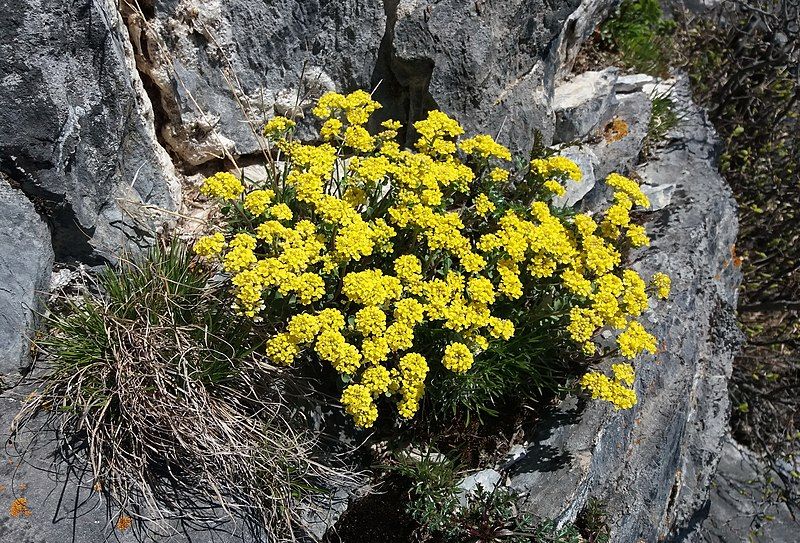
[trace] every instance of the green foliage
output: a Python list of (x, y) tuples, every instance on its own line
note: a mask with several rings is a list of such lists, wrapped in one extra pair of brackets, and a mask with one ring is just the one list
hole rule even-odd
[(422, 540), (431, 540), (443, 543), (462, 543), (466, 541), (478, 543), (506, 542), (513, 543), (607, 543), (608, 533), (603, 505), (594, 499), (590, 501), (577, 523), (565, 523), (561, 525), (551, 520), (541, 520), (530, 514), (517, 510), (518, 496), (509, 488), (499, 485), (492, 490), (484, 489), (481, 485), (459, 498), (459, 490), (457, 486), (458, 470), (454, 463), (441, 454), (429, 454), (415, 460), (409, 457), (402, 457), (395, 470), (411, 481), (411, 500), (407, 507), (408, 512), (423, 528)]
[(592, 497), (588, 501), (576, 520), (576, 525), (584, 539), (588, 543), (607, 543), (610, 537), (610, 533), (607, 521), (607, 516), (605, 503), (596, 498)]
[(514, 336), (508, 341), (491, 343), (488, 349), (476, 359), (471, 371), (463, 375), (454, 375), (442, 372), (437, 374), (431, 381), (429, 392), (430, 400), (430, 410), (437, 419), (448, 420), (458, 417), (468, 424), (474, 418), (497, 417), (504, 408), (511, 408), (523, 401), (542, 398), (560, 391), (570, 376), (575, 376), (583, 365), (576, 363), (574, 344), (564, 331), (567, 322), (571, 295), (558, 288), (553, 288), (540, 298), (540, 304), (535, 308), (526, 309), (526, 315), (515, 316), (515, 322), (519, 323)]
[(406, 456), (399, 457), (399, 462), (393, 469), (411, 481), (411, 491), (413, 498), (408, 504), (407, 511), (412, 517), (429, 531), (435, 533), (447, 531), (451, 528), (455, 512), (459, 506), (456, 477), (457, 471), (455, 463), (448, 459), (444, 455), (429, 452), (417, 459)]
[(654, 95), (651, 100), (652, 107), (650, 120), (648, 124), (648, 129), (642, 147), (642, 155), (646, 157), (650, 154), (655, 147), (664, 142), (669, 131), (676, 127), (680, 121), (679, 117), (675, 110), (673, 101), (667, 95)]
[(623, 66), (642, 72), (658, 76), (662, 76), (668, 74), (671, 57), (672, 43), (671, 36), (675, 29), (675, 22), (665, 19), (659, 0), (624, 0), (610, 18), (606, 21), (601, 29), (602, 47), (616, 54)]

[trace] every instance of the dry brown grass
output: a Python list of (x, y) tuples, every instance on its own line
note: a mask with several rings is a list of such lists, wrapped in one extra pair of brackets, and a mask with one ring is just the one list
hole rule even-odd
[(148, 258), (123, 262), (118, 271), (106, 271), (97, 281), (102, 294), (60, 300), (61, 313), (46, 317), (50, 333), (36, 342), (46, 372), (41, 393), (30, 398), (14, 424), (21, 427), (38, 415), (56, 428), (68, 457), (82, 459), (90, 465), (96, 486), (126, 514), (137, 520), (136, 528), (160, 531), (176, 519), (201, 526), (229, 518), (247, 523), (254, 535), (267, 535), (272, 540), (292, 540), (299, 521), (297, 502), (319, 493), (320, 485), (337, 485), (349, 476), (315, 460), (315, 442), (305, 423), (284, 397), (285, 376), (258, 356), (248, 325), (231, 317), (224, 291), (213, 280), (212, 271), (198, 266), (180, 244), (172, 248), (155, 250)]

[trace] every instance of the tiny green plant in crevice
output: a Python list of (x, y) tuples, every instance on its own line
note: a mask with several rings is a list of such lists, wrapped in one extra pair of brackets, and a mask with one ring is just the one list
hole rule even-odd
[[(122, 515), (139, 521), (177, 518), (186, 523), (211, 526), (227, 515), (240, 520), (257, 533), (273, 537), (289, 537), (293, 531), (298, 501), (314, 493), (320, 480), (341, 481), (345, 476), (316, 462), (311, 436), (293, 421), (282, 395), (283, 376), (256, 353), (260, 343), (253, 337), (249, 321), (229, 317), (230, 298), (212, 270), (194, 257), (185, 244), (176, 240), (157, 246), (144, 256), (124, 256), (118, 266), (106, 268), (80, 297), (59, 296), (44, 319), (45, 333), (35, 341), (43, 374), (41, 391), (30, 397), (15, 422), (15, 433), (26, 427), (53, 425), (61, 436), (65, 456), (71, 461), (89, 464), (95, 490), (102, 492)], [(158, 522), (136, 522), (136, 532), (156, 537), (167, 528)]]
[(608, 524), (608, 517), (605, 502), (594, 497), (590, 497), (583, 509), (578, 516), (575, 523), (583, 538), (586, 543), (607, 543), (610, 538), (610, 532)]
[(664, 143), (670, 130), (674, 129), (680, 122), (680, 118), (678, 114), (675, 110), (675, 105), (672, 99), (669, 98), (668, 93), (656, 94), (651, 97), (651, 116), (648, 125), (648, 129), (643, 141), (641, 155), (643, 158), (647, 158), (655, 148)]

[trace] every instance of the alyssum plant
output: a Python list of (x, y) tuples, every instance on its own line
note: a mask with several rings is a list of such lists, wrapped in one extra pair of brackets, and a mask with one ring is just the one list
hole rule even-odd
[[(196, 241), (195, 253), (218, 262), (229, 279), (235, 298), (234, 311), (257, 321), (267, 335), (265, 352), (270, 362), (287, 366), (311, 356), (333, 367), (342, 377), (341, 403), (359, 427), (373, 426), (381, 405), (392, 406), (401, 419), (411, 419), (417, 411), (433, 364), (460, 375), (470, 371), (476, 358), (513, 337), (529, 307), (547, 307), (550, 300), (560, 300), (559, 312), (565, 315), (563, 331), (589, 356), (601, 349), (592, 339), (602, 327), (616, 330), (616, 346), (599, 354), (619, 354), (631, 360), (644, 351), (656, 352), (656, 339), (636, 320), (647, 309), (649, 293), (667, 297), (670, 278), (657, 273), (648, 284), (634, 271), (623, 266), (622, 256), (627, 249), (650, 243), (643, 227), (632, 222), (630, 212), (634, 207), (647, 208), (650, 204), (635, 181), (612, 173), (605, 182), (614, 189), (614, 201), (606, 211), (592, 216), (554, 207), (551, 197), (565, 193), (565, 183), (581, 182), (581, 170), (570, 160), (557, 156), (536, 158), (513, 169), (511, 152), (486, 134), (462, 139), (463, 127), (440, 111), (431, 111), (426, 119), (413, 123), (418, 137), (414, 150), (400, 148), (397, 139), (400, 122), (386, 121), (375, 135), (365, 128), (373, 112), (381, 106), (363, 90), (345, 96), (331, 92), (321, 97), (313, 111), (323, 122), (320, 133), (325, 143), (305, 144), (293, 139), (294, 121), (278, 116), (264, 128), (270, 149), (267, 179), (253, 180), (223, 172), (206, 179), (200, 192), (218, 200), (223, 218), (215, 232)], [(636, 403), (633, 366), (628, 363), (613, 364), (610, 375), (595, 370), (584, 375), (580, 382), (593, 396), (625, 409)]]

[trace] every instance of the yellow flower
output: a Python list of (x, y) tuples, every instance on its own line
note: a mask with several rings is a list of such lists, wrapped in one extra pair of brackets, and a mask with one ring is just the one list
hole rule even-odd
[(232, 273), (236, 273), (248, 268), (257, 262), (257, 258), (251, 249), (241, 246), (233, 247), (225, 256), (223, 260), (223, 267), (226, 272)]
[(490, 135), (478, 135), (471, 138), (465, 139), (460, 142), (459, 146), (464, 153), (474, 155), (484, 160), (491, 157), (495, 157), (504, 160), (511, 160), (511, 153), (507, 148), (500, 144), (496, 143)]
[(544, 187), (549, 191), (558, 196), (562, 196), (566, 193), (566, 189), (557, 181), (552, 179), (544, 182)]
[(499, 168), (493, 168), (490, 172), (490, 178), (495, 182), (507, 182), (510, 176), (510, 171), (497, 167)]
[(355, 328), (365, 336), (372, 335), (382, 335), (386, 329), (386, 314), (376, 306), (369, 306), (359, 310), (355, 316)]
[(447, 139), (463, 134), (464, 130), (459, 123), (442, 112), (437, 110), (431, 110), (426, 119), (414, 123), (414, 127), (420, 137), (415, 145), (420, 152), (433, 155), (446, 155), (454, 153), (456, 149), (455, 144)]
[(598, 399), (610, 402), (614, 405), (616, 409), (628, 409), (634, 406), (637, 402), (637, 396), (634, 390), (626, 387), (619, 382), (609, 379), (606, 375), (596, 372), (590, 372), (583, 376), (581, 380), (581, 384), (591, 395), (593, 399)]
[(591, 282), (584, 277), (581, 273), (572, 268), (568, 268), (563, 271), (561, 275), (562, 282), (569, 291), (575, 294), (586, 297), (591, 293), (592, 287)]
[(621, 354), (627, 358), (632, 359), (644, 351), (655, 354), (656, 350), (656, 341), (654, 337), (646, 331), (640, 323), (636, 321), (629, 321), (627, 329), (618, 336), (617, 341)]
[(274, 198), (275, 194), (273, 190), (254, 190), (245, 195), (244, 202), (244, 207), (246, 210), (254, 215), (260, 215), (266, 212), (267, 208)]
[(622, 383), (629, 385), (633, 385), (635, 378), (635, 373), (632, 365), (627, 363), (618, 363), (616, 364), (612, 364), (612, 371), (616, 380)]
[(582, 174), (579, 167), (571, 160), (565, 157), (557, 156), (552, 156), (545, 159), (533, 159), (531, 162), (531, 170), (546, 178), (559, 177), (565, 177), (573, 181), (577, 182), (581, 180)]
[(361, 384), (365, 386), (370, 392), (375, 397), (381, 394), (388, 392), (391, 379), (389, 371), (385, 367), (377, 365), (368, 368), (361, 374)]
[(269, 137), (275, 138), (279, 137), (296, 126), (295, 122), (283, 116), (276, 116), (267, 122), (264, 128), (264, 134)]
[(660, 272), (656, 272), (651, 279), (651, 283), (656, 289), (657, 296), (662, 299), (668, 299), (671, 289), (671, 278), (667, 275)]
[(648, 199), (641, 190), (637, 182), (631, 179), (615, 173), (610, 173), (606, 179), (606, 184), (617, 189), (627, 195), (632, 201), (636, 205), (646, 208), (650, 208), (650, 203)]
[(515, 330), (513, 322), (509, 320), (492, 317), (489, 319), (490, 333), (493, 338), (501, 338), (507, 341), (514, 335)]
[(290, 319), (287, 330), (294, 341), (298, 343), (307, 343), (312, 342), (321, 329), (321, 324), (317, 316), (307, 313), (303, 313), (294, 316)]
[(219, 172), (205, 180), (200, 189), (201, 194), (226, 200), (233, 200), (239, 197), (244, 190), (244, 187), (239, 179), (230, 173), (224, 172)]
[(627, 230), (626, 235), (630, 241), (633, 247), (641, 247), (650, 245), (650, 240), (646, 233), (644, 226), (631, 224), (629, 225)]
[(412, 327), (423, 321), (424, 315), (424, 306), (418, 301), (412, 298), (404, 298), (395, 303), (394, 316), (396, 322)]
[(491, 305), (495, 300), (495, 294), (493, 286), (489, 279), (482, 277), (478, 277), (469, 279), (467, 286), (467, 291), (471, 299), (477, 302)]
[(366, 129), (360, 126), (350, 126), (345, 130), (344, 139), (344, 143), (353, 149), (365, 153), (369, 153), (375, 148), (375, 142)]
[(293, 214), (290, 208), (285, 203), (281, 203), (272, 206), (268, 209), (270, 216), (278, 220), (287, 221), (293, 219)]
[(398, 403), (398, 411), (401, 417), (408, 419), (412, 418), (418, 409), (420, 400), (424, 394), (425, 380), (429, 369), (425, 358), (419, 354), (415, 353), (409, 353), (400, 358), (398, 369), (394, 376), (394, 383), (390, 383), (390, 390), (393, 388), (399, 391), (403, 398)]
[(196, 241), (193, 247), (194, 252), (200, 256), (207, 257), (218, 255), (222, 251), (225, 246), (225, 239), (222, 233), (217, 232), (211, 235), (203, 236)]
[(335, 118), (331, 118), (324, 122), (320, 130), (320, 134), (323, 139), (327, 141), (334, 139), (340, 136), (343, 125), (341, 121)]
[(299, 351), (297, 344), (292, 338), (289, 333), (281, 333), (269, 340), (266, 344), (266, 353), (269, 359), (278, 364), (283, 365), (290, 365), (294, 360)]
[(374, 403), (372, 394), (369, 388), (361, 384), (352, 384), (345, 388), (340, 399), (341, 404), (345, 407), (345, 411), (353, 417), (356, 426), (364, 428), (372, 427), (378, 416), (377, 406)]
[(496, 209), (495, 204), (490, 200), (486, 194), (481, 193), (476, 197), (475, 202), (475, 207), (476, 211), (479, 215), (484, 216)]
[(474, 361), (472, 353), (467, 346), (462, 343), (453, 343), (446, 347), (444, 356), (442, 361), (445, 368), (457, 373), (464, 373), (472, 367)]

